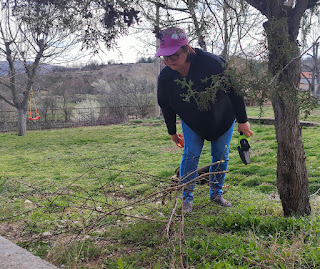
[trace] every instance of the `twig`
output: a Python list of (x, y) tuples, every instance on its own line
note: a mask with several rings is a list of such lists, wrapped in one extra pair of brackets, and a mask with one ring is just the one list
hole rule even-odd
[(309, 196), (310, 197), (317, 195), (320, 191), (320, 187), (317, 191)]
[(177, 196), (178, 196), (178, 192), (176, 192), (174, 205), (172, 210), (170, 216), (169, 220), (166, 226), (166, 232), (167, 238), (171, 238), (170, 237), (169, 233), (173, 218), (173, 217), (175, 214), (177, 207), (178, 202), (177, 204), (178, 199)]

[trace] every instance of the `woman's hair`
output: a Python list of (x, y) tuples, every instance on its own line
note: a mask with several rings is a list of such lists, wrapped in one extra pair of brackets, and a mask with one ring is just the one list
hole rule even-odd
[(181, 47), (183, 51), (187, 53), (187, 55), (186, 62), (190, 62), (191, 60), (196, 54), (193, 48), (188, 45), (184, 46)]

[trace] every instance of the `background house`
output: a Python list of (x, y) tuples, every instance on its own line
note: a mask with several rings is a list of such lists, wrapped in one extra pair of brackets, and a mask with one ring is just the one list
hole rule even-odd
[(314, 82), (314, 91), (312, 92), (314, 96), (319, 98), (320, 100), (319, 80), (316, 75), (313, 79), (313, 73), (311, 72), (303, 72), (301, 73), (300, 84), (299, 89), (303, 91), (307, 91), (311, 90), (311, 86)]

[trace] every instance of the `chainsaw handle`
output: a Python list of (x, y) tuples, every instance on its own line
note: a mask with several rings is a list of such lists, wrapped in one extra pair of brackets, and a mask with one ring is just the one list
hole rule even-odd
[(244, 123), (238, 123), (238, 132), (241, 133), (241, 132), (247, 136), (248, 137), (254, 136), (252, 135), (255, 134), (251, 131), (250, 127), (250, 123), (248, 121)]

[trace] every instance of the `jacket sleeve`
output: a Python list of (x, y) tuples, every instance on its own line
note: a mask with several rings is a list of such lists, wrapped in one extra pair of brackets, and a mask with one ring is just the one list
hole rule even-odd
[(158, 79), (157, 94), (158, 103), (162, 111), (167, 128), (170, 135), (176, 134), (176, 114), (170, 105), (169, 100), (167, 93), (167, 87), (168, 87), (165, 82), (165, 79), (161, 77), (161, 74)]
[(239, 124), (240, 123), (244, 123), (248, 121), (246, 110), (245, 101), (244, 103), (244, 98), (236, 92), (233, 88), (229, 88), (228, 93), (230, 99), (232, 104), (234, 113)]
[[(230, 87), (229, 85), (227, 92), (232, 104), (234, 113), (239, 124), (240, 123), (244, 123), (248, 121), (246, 110), (246, 107), (244, 102), (244, 98), (236, 92), (232, 86)], [(223, 59), (220, 57), (219, 57), (222, 70), (223, 73), (226, 70), (227, 66), (227, 62)]]

